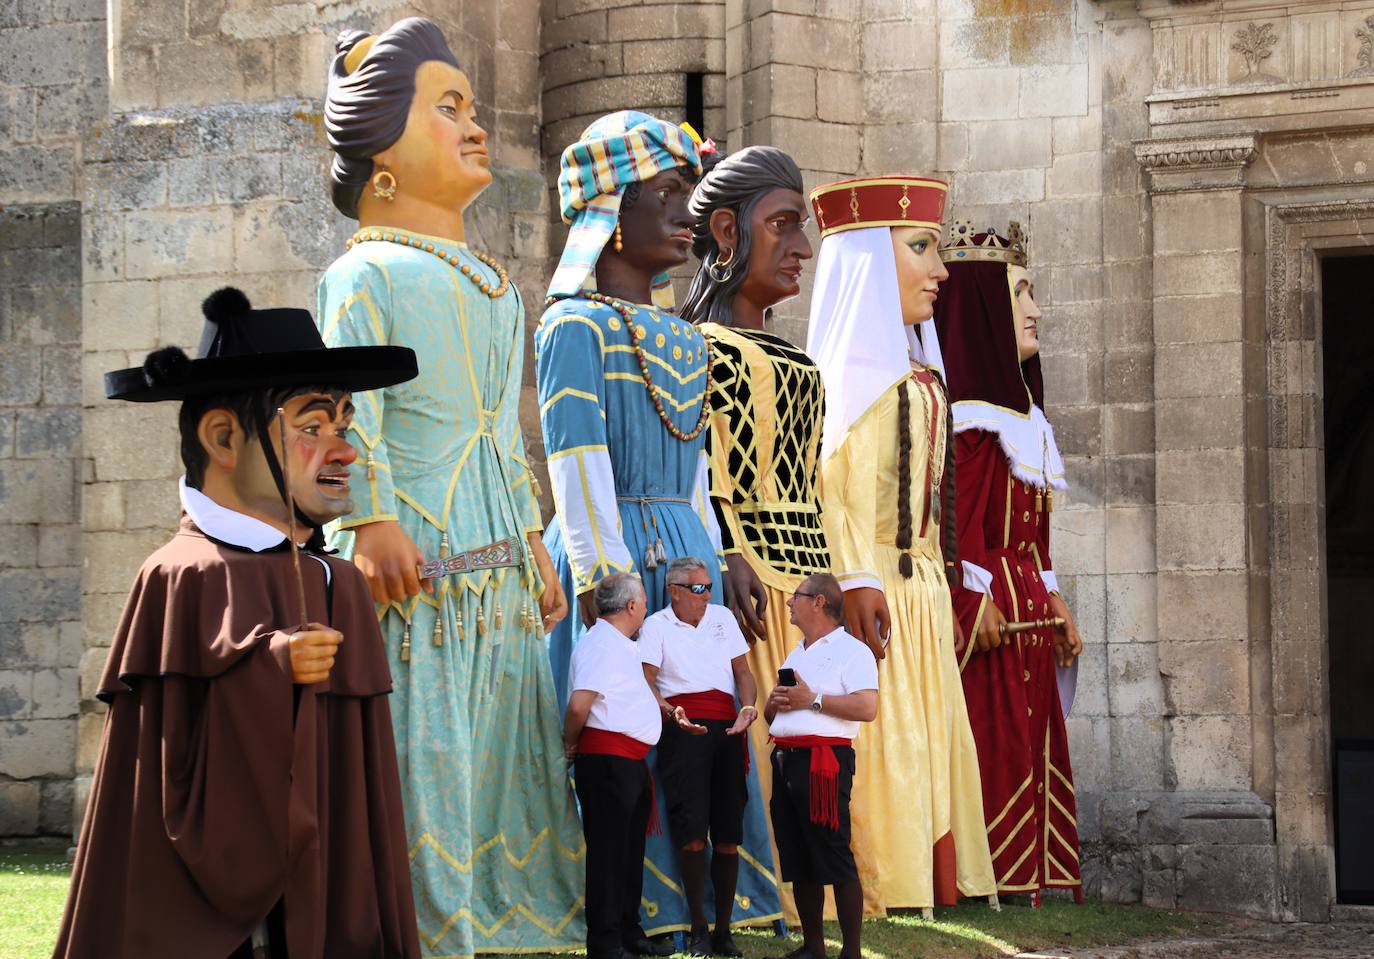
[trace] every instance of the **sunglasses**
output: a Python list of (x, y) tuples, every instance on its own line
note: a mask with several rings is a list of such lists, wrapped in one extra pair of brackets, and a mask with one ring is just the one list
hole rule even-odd
[(796, 597), (816, 598), (822, 594), (813, 593), (797, 590), (792, 594)]
[(713, 586), (709, 583), (703, 584), (699, 583), (685, 584), (687, 583), (672, 583), (667, 585), (685, 589), (696, 595), (701, 595), (709, 593)]

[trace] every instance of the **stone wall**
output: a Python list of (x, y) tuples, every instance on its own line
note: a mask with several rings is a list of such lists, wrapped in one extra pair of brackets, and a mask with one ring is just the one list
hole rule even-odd
[(82, 477), (79, 383), (81, 328), (81, 209), (79, 203), (80, 131), (107, 109), (104, 0), (46, 0), (33, 3), (0, 5), (0, 834), (70, 833), (76, 705), (75, 678), (81, 655), (80, 489)]

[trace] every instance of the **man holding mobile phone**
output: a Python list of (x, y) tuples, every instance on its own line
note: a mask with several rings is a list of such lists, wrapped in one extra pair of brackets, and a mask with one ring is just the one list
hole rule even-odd
[(876, 719), (878, 707), (878, 676), (876, 660), (868, 646), (843, 628), (843, 591), (831, 574), (816, 574), (804, 580), (789, 601), (791, 620), (803, 633), (803, 643), (793, 650), (779, 671), (779, 682), (770, 693), (764, 712), (775, 747), (772, 757), (773, 789), (770, 807), (783, 881), (791, 881), (804, 939), (803, 946), (783, 959), (826, 959), (823, 929), (824, 885), (832, 885), (842, 937), (841, 959), (859, 959), (863, 892), (850, 842), (850, 797), (855, 768), (853, 744), (861, 723)]

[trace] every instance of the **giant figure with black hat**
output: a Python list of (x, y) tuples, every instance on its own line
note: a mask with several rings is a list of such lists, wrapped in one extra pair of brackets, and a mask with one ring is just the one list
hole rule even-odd
[(138, 402), (181, 400), (182, 518), (175, 536), (143, 563), (126, 605), (96, 694), (109, 708), (55, 956), (154, 959), (417, 957), (418, 948), (389, 701), (391, 679), (367, 583), (357, 568), (322, 551), (321, 526), (352, 509), (347, 468), (357, 455), (344, 437), (352, 414), (351, 392), (384, 387), (416, 376), (415, 354), (404, 347), (325, 348), (308, 311), (291, 309), (253, 310), (242, 292), (225, 288), (205, 301), (206, 328), (197, 360), (174, 347), (155, 351), (141, 367), (106, 374), (107, 397)]

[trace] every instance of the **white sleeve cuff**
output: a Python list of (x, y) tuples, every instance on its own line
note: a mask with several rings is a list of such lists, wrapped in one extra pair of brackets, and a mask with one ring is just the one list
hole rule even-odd
[(570, 562), (580, 586), (589, 585), (613, 571), (633, 569), (633, 562), (619, 530), (619, 513), (609, 452), (602, 448), (576, 451), (550, 458), (548, 465), (556, 505), (562, 520), (563, 534)]
[(992, 595), (992, 576), (990, 572), (980, 566), (967, 561), (962, 561), (963, 583), (965, 588), (976, 591), (980, 591), (990, 596)]
[(868, 571), (858, 571), (851, 573), (844, 573), (836, 574), (842, 590), (847, 591), (859, 588), (873, 588), (882, 592), (883, 588), (880, 580), (875, 573)]
[(1052, 593), (1059, 592), (1059, 588), (1056, 575), (1053, 570), (1043, 570), (1041, 573), (1041, 578), (1048, 592)]

